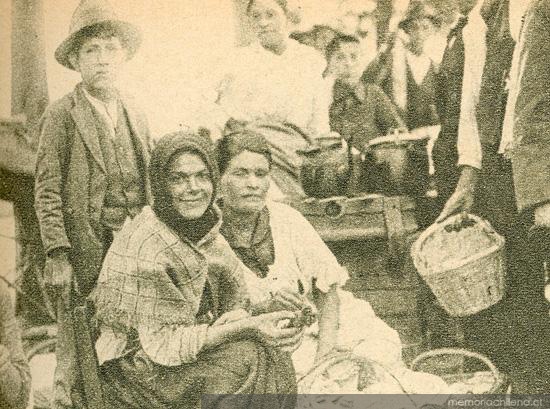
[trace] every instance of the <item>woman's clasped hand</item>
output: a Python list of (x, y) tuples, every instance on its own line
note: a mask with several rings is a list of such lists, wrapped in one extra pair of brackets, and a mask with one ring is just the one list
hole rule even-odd
[(291, 321), (296, 317), (297, 312), (285, 311), (277, 311), (260, 315), (252, 318), (254, 323), (255, 335), (265, 344), (269, 346), (274, 347), (286, 352), (294, 352), (301, 344), (304, 333), (304, 328), (290, 326)]

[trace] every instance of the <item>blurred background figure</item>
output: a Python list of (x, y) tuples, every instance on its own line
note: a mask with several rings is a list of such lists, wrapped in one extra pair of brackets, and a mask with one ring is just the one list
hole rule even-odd
[(361, 51), (361, 58), (360, 63), (364, 68), (376, 57), (378, 49), (378, 18), (377, 1), (373, 0), (343, 0), (339, 3), (337, 11), (338, 15), (335, 23), (338, 30), (345, 34), (354, 36), (358, 38)]
[(19, 327), (16, 321), (14, 308), (8, 288), (4, 282), (0, 281), (0, 408), (21, 409), (26, 408), (30, 393), (31, 380), (29, 367), (23, 351)]
[(442, 19), (437, 10), (433, 7), (423, 2), (415, 0), (409, 6), (404, 17), (398, 24), (398, 29), (384, 51), (379, 54), (376, 61), (367, 68), (364, 75), (365, 80), (378, 84), (398, 107), (409, 129), (435, 125), (439, 123), (435, 105), (435, 78), (439, 62), (434, 60), (430, 54), (428, 41), (438, 35), (442, 23)]
[(341, 35), (334, 38), (327, 48), (326, 56), (328, 65), (332, 68), (336, 80), (334, 84), (333, 97), (330, 109), (330, 120), (331, 130), (337, 132), (357, 149), (361, 152), (370, 140), (379, 136), (387, 134), (391, 129), (402, 129), (407, 128), (399, 115), (396, 108), (387, 96), (377, 85), (361, 80), (362, 70), (362, 50), (360, 40), (355, 37), (347, 35)]
[[(316, 138), (330, 133), (326, 89), (322, 76), (326, 65), (317, 51), (290, 38), (290, 34), (299, 22), (299, 13), (285, 0), (249, 0), (246, 9), (246, 17), (255, 37), (250, 45), (235, 50), (232, 63), (226, 67), (226, 72), (218, 87), (216, 126), (225, 133), (235, 132), (243, 127), (255, 127), (268, 141), (274, 153), (274, 183), (271, 192), (271, 197), (304, 197), (298, 178), (302, 160), (296, 151), (305, 150)], [(213, 122), (204, 124), (211, 128)]]

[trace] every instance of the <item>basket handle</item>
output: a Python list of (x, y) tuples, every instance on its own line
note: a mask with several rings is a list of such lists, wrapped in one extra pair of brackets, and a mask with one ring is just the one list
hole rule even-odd
[(489, 369), (495, 379), (496, 380), (500, 379), (501, 375), (499, 371), (495, 365), (485, 356), (476, 352), (475, 352), (460, 348), (441, 348), (421, 353), (411, 362), (410, 367), (411, 370), (415, 371), (419, 364), (421, 362), (433, 357), (444, 355), (461, 355), (466, 357), (473, 358), (477, 359), (483, 362)]

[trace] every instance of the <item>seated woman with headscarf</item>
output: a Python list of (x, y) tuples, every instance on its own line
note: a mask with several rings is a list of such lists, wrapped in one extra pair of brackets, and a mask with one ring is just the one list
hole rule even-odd
[[(221, 232), (235, 252), (254, 274), (246, 273), (248, 292), (252, 302), (260, 310), (271, 302), (278, 302), (286, 306), (299, 305), (299, 300), (302, 295), (319, 310), (318, 335), (313, 336), (316, 326), (311, 326), (311, 332), (293, 355), (296, 371), (303, 374), (320, 358), (336, 348), (361, 348), (372, 351), (384, 351), (383, 355), (390, 360), (400, 360), (400, 344), (398, 334), (377, 318), (369, 304), (354, 297), (340, 288), (348, 280), (348, 275), (310, 224), (301, 214), (289, 206), (266, 199), (272, 162), (269, 146), (260, 134), (249, 130), (227, 136), (220, 141), (218, 146), (219, 166), (222, 175), (220, 192), (223, 216)], [(365, 334), (361, 329), (367, 329), (377, 336)]]
[[(202, 394), (290, 394), (295, 392), (294, 370), (287, 349), (292, 350), (300, 336), (300, 328), (288, 328), (288, 320), (295, 317), (295, 313), (283, 311), (251, 317), (241, 307), (246, 306), (245, 287), (242, 279), (246, 269), (220, 234), (221, 214), (214, 201), (218, 184), (218, 169), (213, 157), (213, 146), (208, 137), (177, 132), (166, 136), (159, 141), (152, 153), (150, 168), (154, 205), (146, 208), (119, 232), (107, 254), (93, 296), (101, 334), (96, 343), (105, 397), (110, 407), (185, 408), (198, 406)], [(288, 403), (280, 402), (273, 407), (287, 407)], [(222, 397), (222, 401), (232, 407), (227, 401), (231, 397)], [(221, 402), (211, 402), (213, 407), (220, 407)]]
[[(314, 306), (318, 312), (318, 322), (305, 331), (301, 345), (292, 355), (294, 366), (299, 379), (334, 351), (346, 351), (373, 362), (383, 369), (384, 379), (371, 379), (372, 389), (354, 393), (397, 393), (405, 391), (415, 393), (438, 393), (443, 382), (439, 378), (409, 371), (401, 358), (401, 344), (398, 333), (377, 317), (369, 303), (354, 296), (341, 288), (348, 279), (348, 275), (308, 221), (297, 211), (285, 204), (266, 200), (272, 161), (269, 146), (260, 134), (249, 131), (224, 137), (218, 144), (218, 164), (222, 174), (220, 194), (223, 217), (221, 232), (235, 252), (252, 272), (245, 272), (245, 279), (252, 304), (252, 311), (258, 313), (275, 309), (300, 309), (306, 306)], [(312, 389), (311, 393), (320, 393)]]

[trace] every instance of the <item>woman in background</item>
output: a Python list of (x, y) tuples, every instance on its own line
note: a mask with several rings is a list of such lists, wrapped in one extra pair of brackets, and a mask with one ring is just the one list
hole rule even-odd
[(253, 123), (255, 128), (265, 136), (272, 148), (274, 160), (274, 171), (272, 175), (276, 185), (282, 192), (272, 191), (276, 196), (304, 196), (298, 181), (301, 159), (296, 152), (305, 149), (318, 137), (329, 133), (328, 104), (327, 94), (324, 90), (322, 75), (326, 64), (316, 50), (289, 38), (292, 24), (298, 22), (298, 16), (290, 9), (286, 0), (250, 0), (247, 6), (247, 16), (256, 38), (252, 44), (239, 50), (218, 90), (219, 122), (225, 124), (227, 120), (232, 119), (228, 127), (230, 131), (238, 130), (240, 125)]

